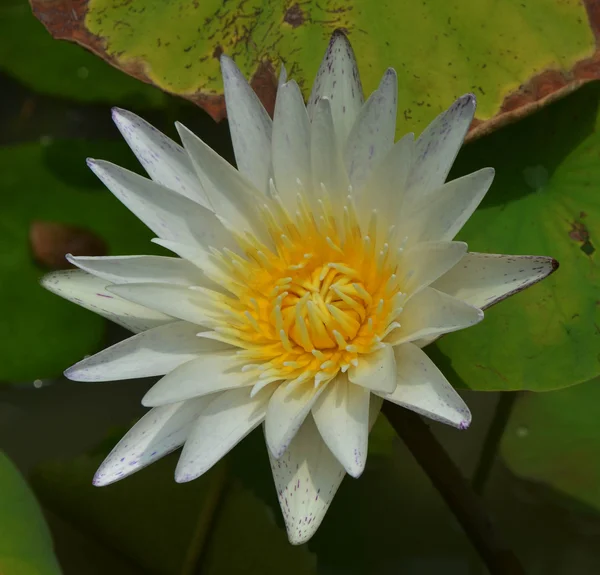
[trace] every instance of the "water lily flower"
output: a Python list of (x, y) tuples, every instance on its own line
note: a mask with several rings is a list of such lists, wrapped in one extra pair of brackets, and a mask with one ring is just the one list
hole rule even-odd
[(552, 258), (467, 253), (467, 245), (453, 239), (489, 189), (495, 172), (489, 167), (446, 183), (447, 176), (474, 115), (475, 96), (467, 94), (438, 116), (415, 141), (412, 133), (395, 142), (398, 83), (394, 69), (387, 69), (377, 89), (365, 102), (354, 55), (345, 35), (336, 31), (331, 40), (306, 106), (297, 83), (282, 72), (272, 121), (232, 59), (221, 56), (226, 104), (237, 170), (182, 125), (177, 125), (183, 148), (133, 114), (116, 108), (113, 119), (151, 179), (99, 159), (87, 162), (103, 183), (158, 236), (154, 241), (178, 256), (67, 257), (78, 269), (52, 273), (43, 278), (44, 287), (127, 328), (137, 334), (67, 369), (69, 379), (85, 382), (163, 376), (141, 400), (151, 410), (125, 435), (100, 467), (93, 482), (102, 486), (125, 477), (184, 445), (174, 476), (183, 483), (202, 475), (254, 429), (262, 423), (275, 483), (291, 543), (303, 543), (315, 533), (345, 473), (358, 478), (366, 465), (369, 432), (385, 400), (464, 430), (472, 420), (468, 407), (421, 348), (439, 336), (474, 325), (483, 319), (483, 309), (544, 278), (556, 267)]

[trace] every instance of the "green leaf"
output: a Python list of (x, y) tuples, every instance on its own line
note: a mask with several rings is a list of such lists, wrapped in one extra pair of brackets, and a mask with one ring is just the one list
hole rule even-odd
[(399, 133), (419, 131), (458, 96), (469, 91), (477, 92), (480, 103), (477, 118), (485, 123), (477, 127), (478, 133), (531, 110), (548, 96), (569, 91), (582, 80), (599, 76), (593, 58), (596, 50), (594, 34), (599, 22), (589, 22), (584, 3), (555, 0), (535, 0), (498, 3), (494, 0), (479, 0), (475, 6), (471, 0), (402, 2), (362, 0), (325, 2), (318, 1), (266, 3), (262, 0), (225, 3), (219, 0), (157, 2), (148, 0), (133, 3), (110, 0), (88, 0), (56, 10), (56, 3), (33, 0), (34, 11), (54, 36), (77, 41), (130, 74), (147, 80), (167, 91), (193, 100), (218, 119), (224, 115), (224, 108), (218, 58), (223, 51), (233, 57), (268, 105), (272, 105), (275, 87), (275, 69), (282, 60), (293, 77), (298, 80), (306, 97), (330, 36), (337, 27), (346, 31), (355, 49), (366, 93), (373, 92), (387, 66), (395, 67), (400, 76), (399, 105), (400, 114)]
[(455, 385), (478, 390), (527, 390), (542, 391), (560, 388), (590, 380), (600, 374), (600, 269), (598, 261), (600, 245), (600, 137), (599, 123), (600, 84), (593, 83), (530, 117), (466, 147), (460, 154), (451, 178), (490, 165), (496, 167), (496, 180), (481, 206), (467, 223), (458, 238), (468, 242), (470, 251), (512, 254), (548, 255), (557, 259), (561, 267), (549, 278), (488, 310), (484, 321), (476, 326), (444, 337), (428, 352)]
[(60, 575), (61, 571), (54, 555), (52, 541), (42, 513), (34, 496), (18, 471), (4, 453), (0, 452), (0, 574), (5, 575)]
[(2, 242), (0, 253), (0, 299), (3, 303), (3, 317), (0, 323), (0, 339), (3, 343), (0, 353), (0, 381), (21, 381), (55, 376), (71, 364), (99, 347), (104, 331), (104, 319), (43, 289), (37, 281), (46, 271), (35, 263), (30, 249), (29, 234), (32, 222), (42, 220), (78, 226), (93, 232), (105, 241), (111, 254), (127, 254), (155, 252), (157, 248), (150, 241), (152, 234), (119, 201), (110, 194), (85, 165), (85, 157), (94, 155), (122, 163), (132, 164), (132, 156), (124, 143), (57, 141), (46, 146), (31, 144), (0, 148), (0, 185), (3, 197), (0, 218), (0, 235)]
[(165, 94), (157, 89), (125, 75), (80, 47), (66, 42), (56, 42), (35, 18), (27, 0), (3, 0), (0, 6), (0, 69), (15, 77), (29, 87), (38, 92), (89, 102), (102, 102), (140, 107), (155, 107), (163, 105), (166, 100)]
[(600, 428), (598, 424), (598, 406), (600, 402), (600, 377), (575, 387), (546, 394), (531, 394), (521, 397), (517, 402), (505, 431), (501, 446), (502, 457), (512, 472), (523, 478), (544, 484), (600, 512), (600, 461), (598, 457), (600, 450)]

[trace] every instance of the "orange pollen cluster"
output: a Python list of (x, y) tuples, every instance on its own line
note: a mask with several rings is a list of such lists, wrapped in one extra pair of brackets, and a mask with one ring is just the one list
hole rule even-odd
[(377, 212), (372, 212), (365, 234), (361, 231), (352, 196), (343, 198), (336, 213), (323, 186), (323, 195), (318, 200), (298, 193), (296, 211), (293, 217), (284, 206), (272, 184), (272, 199), (259, 210), (272, 244), (270, 248), (250, 233), (235, 236), (244, 254), (239, 255), (229, 250), (213, 250), (211, 257), (218, 273), (214, 278), (233, 295), (213, 294), (220, 312), (211, 336), (241, 348), (237, 353), (244, 362), (242, 370), (256, 372), (258, 379), (253, 394), (272, 381), (287, 380), (289, 385), (312, 381), (317, 386), (332, 379), (338, 373), (358, 364), (361, 355), (377, 351), (388, 333), (397, 327), (405, 296), (400, 290), (398, 267), (402, 248), (394, 229), (390, 228), (384, 241), (378, 241)]

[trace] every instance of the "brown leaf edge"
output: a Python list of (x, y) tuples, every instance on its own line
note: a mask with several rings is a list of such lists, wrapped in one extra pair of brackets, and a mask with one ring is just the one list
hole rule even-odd
[[(490, 133), (501, 127), (512, 123), (573, 92), (588, 82), (600, 79), (600, 0), (583, 0), (596, 44), (596, 49), (593, 55), (576, 63), (571, 70), (565, 71), (554, 69), (546, 70), (534, 76), (515, 91), (506, 96), (497, 115), (487, 120), (474, 119), (466, 140), (471, 141)], [(145, 65), (139, 62), (121, 63), (115, 58), (106, 53), (104, 39), (91, 33), (84, 26), (88, 0), (29, 0), (34, 14), (55, 38), (72, 41), (91, 51), (115, 67), (144, 82), (153, 84), (146, 73)], [(271, 116), (274, 108), (277, 82), (274, 66), (269, 60), (260, 63), (250, 82)], [(189, 100), (205, 110), (216, 122), (226, 117), (224, 95), (195, 94), (174, 94)]]

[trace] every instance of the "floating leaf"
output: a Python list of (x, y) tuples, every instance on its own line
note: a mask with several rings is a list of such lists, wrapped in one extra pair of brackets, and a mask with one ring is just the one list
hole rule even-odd
[(0, 69), (10, 74), (37, 92), (90, 102), (103, 102), (114, 104), (155, 107), (165, 104), (166, 96), (158, 90), (121, 73), (85, 50), (73, 45), (55, 42), (41, 24), (32, 16), (31, 8), (27, 0), (3, 0), (0, 6)]
[(60, 575), (60, 569), (54, 555), (52, 541), (42, 513), (33, 494), (18, 471), (4, 453), (0, 452), (0, 573), (4, 575)]
[(399, 123), (399, 132), (419, 131), (460, 94), (472, 91), (480, 97), (474, 134), (480, 134), (525, 114), (597, 76), (595, 36), (600, 28), (600, 17), (592, 0), (583, 3), (541, 0), (499, 4), (493, 0), (480, 0), (475, 6), (471, 0), (408, 2), (360, 0), (346, 1), (265, 2), (261, 0), (228, 3), (217, 0), (156, 2), (151, 0), (120, 2), (113, 0), (32, 0), (33, 11), (55, 37), (76, 41), (131, 75), (196, 102), (218, 120), (225, 114), (218, 58), (224, 52), (234, 57), (269, 109), (273, 105), (276, 69), (282, 60), (292, 76), (298, 80), (306, 97), (332, 31), (338, 27), (346, 31), (355, 49), (366, 93), (374, 91), (386, 67), (394, 66), (400, 75), (399, 108), (407, 123)]
[(530, 394), (520, 398), (513, 411), (502, 440), (501, 453), (510, 470), (520, 477), (547, 485), (579, 502), (600, 511), (600, 462), (598, 456), (600, 449), (600, 428), (598, 424), (598, 406), (600, 402), (600, 377), (569, 389), (546, 394)]
[[(56, 141), (46, 146), (31, 144), (0, 148), (0, 186), (4, 198), (0, 217), (0, 234), (3, 246), (0, 252), (0, 298), (3, 303), (3, 319), (0, 326), (0, 340), (4, 343), (0, 352), (0, 381), (21, 381), (55, 376), (71, 364), (99, 347), (104, 331), (104, 319), (43, 289), (37, 282), (46, 269), (35, 263), (36, 254), (32, 253), (29, 234), (32, 223), (41, 220), (64, 226), (83, 228), (108, 245), (110, 254), (147, 253), (157, 249), (150, 243), (151, 233), (121, 203), (112, 196), (85, 166), (85, 155), (97, 155), (122, 163), (132, 159), (125, 143), (103, 143), (67, 141)], [(56, 252), (51, 256), (55, 264), (60, 258)]]
[(552, 256), (560, 262), (559, 270), (540, 283), (486, 311), (486, 317), (479, 325), (441, 338), (430, 354), (455, 385), (480, 390), (526, 390), (542, 391), (561, 388), (590, 380), (600, 374), (600, 268), (598, 259), (600, 250), (600, 83), (593, 83), (530, 117), (466, 147), (460, 155), (452, 178), (490, 164), (496, 168), (496, 179), (484, 201), (458, 236), (474, 251), (510, 254), (531, 254)]

